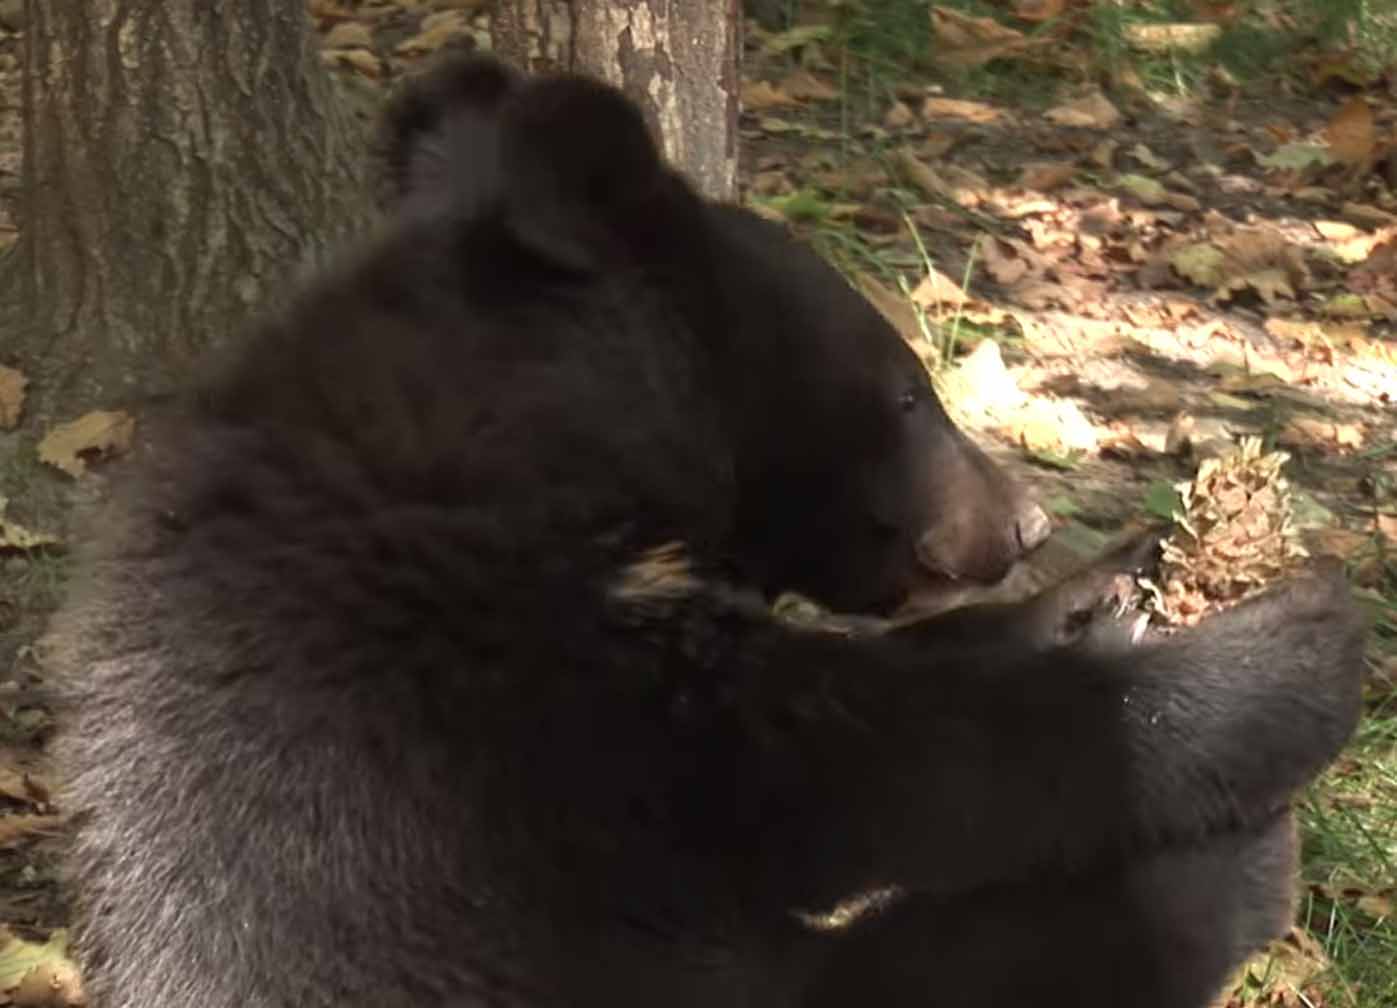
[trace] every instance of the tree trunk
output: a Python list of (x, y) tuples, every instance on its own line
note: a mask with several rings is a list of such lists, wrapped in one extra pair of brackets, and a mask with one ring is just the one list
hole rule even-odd
[(589, 73), (619, 86), (640, 105), (670, 159), (711, 198), (732, 199), (736, 192), (737, 164), (736, 131), (741, 17), (738, 0), (498, 0), (494, 25), (494, 49), (514, 64), (532, 69), (559, 68)]
[(163, 392), (182, 384), (199, 354), (227, 342), (271, 288), (348, 226), (364, 220), (363, 141), (357, 122), (340, 105), (314, 50), (304, 0), (28, 0), (23, 104), (25, 146), (20, 240), (9, 266), (20, 316), (5, 334), (31, 379), (28, 419), (39, 427), (89, 408)]

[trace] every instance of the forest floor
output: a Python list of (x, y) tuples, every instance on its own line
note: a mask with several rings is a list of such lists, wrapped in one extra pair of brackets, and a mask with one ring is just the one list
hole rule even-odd
[[(760, 212), (790, 222), (835, 261), (922, 354), (957, 418), (1039, 493), (1060, 526), (1047, 548), (1003, 590), (1020, 593), (1092, 555), (1124, 526), (1184, 508), (1177, 489), (1254, 437), (1261, 453), (1285, 452), (1287, 519), (1309, 551), (1341, 554), (1376, 621), (1365, 725), (1344, 758), (1301, 802), (1306, 859), (1297, 928), (1252, 962), (1218, 1004), (1366, 1008), (1397, 1005), (1397, 322), (1397, 104), (1392, 80), (1362, 89), (1328, 75), (1309, 87), (1242, 85), (1219, 74), (1191, 93), (1127, 86), (1105, 93), (1062, 76), (1047, 87), (985, 89), (917, 73), (876, 71), (833, 44), (829, 33), (807, 26), (783, 33), (749, 32), (741, 128), (743, 197)], [(0, 686), (0, 832), (0, 921), (22, 938), (41, 941), (67, 917), (53, 869), (63, 838), (62, 810), (51, 807), (42, 747), (51, 716), (30, 690), (43, 677), (30, 652), (20, 647), (9, 682)], [(353, 95), (373, 103), (399, 75), (438, 50), (486, 36), (481, 16), (451, 1), (341, 5), (312, 0), (326, 60)], [(18, 164), (17, 34), (0, 23), (0, 248), (14, 239)], [(0, 569), (0, 617), (50, 605), (63, 579), (62, 563), (22, 551), (6, 551)], [(0, 944), (0, 991), (10, 991), (5, 954)]]

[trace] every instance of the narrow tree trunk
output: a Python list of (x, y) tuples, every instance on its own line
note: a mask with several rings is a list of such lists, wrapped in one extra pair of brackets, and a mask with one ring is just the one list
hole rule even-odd
[(532, 69), (563, 68), (590, 73), (619, 86), (639, 103), (669, 156), (703, 191), (714, 198), (727, 199), (735, 196), (737, 164), (736, 133), (740, 20), (739, 0), (499, 0), (495, 15), (495, 48), (507, 60)]
[(23, 221), (11, 277), (23, 313), (19, 332), (7, 333), (31, 378), (30, 420), (42, 426), (86, 408), (170, 389), (185, 379), (197, 355), (228, 340), (270, 289), (347, 225), (363, 219), (362, 144), (356, 124), (340, 107), (314, 50), (303, 0), (27, 0), (27, 51), (24, 89)]

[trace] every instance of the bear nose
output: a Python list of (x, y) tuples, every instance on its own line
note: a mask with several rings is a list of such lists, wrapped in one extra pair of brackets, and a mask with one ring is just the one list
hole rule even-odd
[(1050, 536), (1052, 529), (1051, 521), (1045, 511), (1035, 503), (1030, 502), (1021, 512), (1015, 524), (1015, 531), (1019, 546), (1024, 553), (1028, 553), (1044, 542)]

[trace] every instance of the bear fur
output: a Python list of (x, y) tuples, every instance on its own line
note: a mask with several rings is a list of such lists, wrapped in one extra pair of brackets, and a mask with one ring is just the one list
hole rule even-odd
[[(72, 860), (79, 950), (96, 1008), (464, 1008), (468, 1006), (800, 1006), (842, 1003), (1093, 1004), (1095, 958), (1171, 965), (1191, 999), (1273, 929), (1289, 861), (1275, 818), (1344, 743), (1356, 720), (1364, 628), (1340, 575), (1324, 569), (1163, 641), (1067, 631), (1099, 598), (1094, 574), (1042, 599), (864, 633), (795, 626), (772, 615), (767, 599), (790, 588), (847, 611), (889, 612), (910, 595), (997, 577), (1047, 533), (1047, 519), (946, 417), (915, 355), (836, 273), (769, 222), (701, 199), (661, 161), (638, 113), (613, 89), (579, 78), (522, 79), (490, 62), (463, 60), (416, 81), (388, 118), (388, 163), (396, 200), (382, 233), (311, 285), (155, 433), (151, 449), (116, 493), (58, 629), (70, 713), (57, 744), (77, 833)], [(1081, 940), (1041, 978), (995, 976), (994, 950), (1034, 962), (1034, 941), (1081, 925)], [(831, 931), (811, 919), (865, 893), (894, 893), (887, 907)]]

